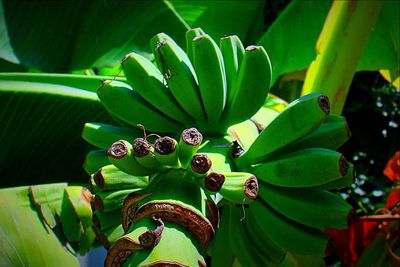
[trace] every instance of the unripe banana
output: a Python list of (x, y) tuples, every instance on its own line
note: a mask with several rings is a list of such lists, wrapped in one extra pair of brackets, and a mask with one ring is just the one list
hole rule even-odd
[(345, 118), (341, 116), (330, 114), (322, 124), (317, 128), (311, 132), (295, 142), (288, 147), (288, 150), (293, 151), (303, 149), (310, 147), (318, 147), (330, 149), (334, 150), (338, 148), (342, 145), (351, 137), (351, 133)]
[(186, 53), (188, 56), (191, 62), (195, 62), (193, 60), (193, 49), (192, 42), (195, 37), (202, 35), (206, 34), (205, 33), (201, 28), (192, 28), (186, 32)]
[(278, 187), (261, 183), (260, 186), (260, 197), (278, 212), (287, 217), (302, 224), (319, 229), (323, 231), (327, 228), (343, 229), (347, 227), (349, 217), (352, 207), (345, 202), (341, 197), (331, 192), (313, 189), (303, 188), (294, 188)]
[(349, 164), (342, 154), (338, 152), (321, 148), (310, 148), (291, 153), (277, 159), (262, 163), (249, 168), (249, 171), (255, 174), (260, 179), (270, 184), (287, 187), (308, 187), (321, 185), (341, 178), (347, 175), (350, 163)]
[(236, 159), (236, 164), (239, 166), (244, 166), (253, 163), (259, 162), (269, 157), (276, 151), (294, 142), (318, 127), (326, 118), (329, 113), (329, 102), (327, 97), (319, 94), (309, 94), (311, 95), (304, 96), (292, 102), (265, 128), (247, 151), (243, 155)]
[(235, 34), (230, 36), (222, 37), (220, 40), (220, 49), (223, 57), (226, 75), (227, 85), (227, 102), (228, 104), (232, 102), (235, 95), (235, 87), (233, 86), (236, 80), (240, 65), (241, 65), (245, 50), (239, 38)]
[(164, 84), (164, 75), (158, 71), (157, 67), (144, 57), (135, 53), (129, 53), (123, 60), (121, 64), (127, 79), (127, 82), (149, 103), (156, 109), (158, 109), (161, 113), (166, 115), (174, 120), (181, 122), (183, 124), (188, 125), (192, 124), (192, 119), (177, 105), (173, 96), (166, 86)]
[(89, 152), (86, 156), (85, 161), (83, 164), (83, 167), (88, 174), (90, 175), (94, 173), (100, 168), (102, 167), (110, 164), (110, 162), (107, 156), (107, 150), (100, 149), (102, 150), (93, 150)]
[(226, 121), (227, 125), (235, 124), (243, 121), (254, 115), (263, 105), (267, 97), (271, 81), (272, 71), (270, 60), (266, 52), (262, 46), (247, 46), (236, 80), (233, 84), (232, 94), (226, 107)]
[(265, 202), (260, 198), (252, 203), (248, 212), (252, 212), (259, 226), (265, 228), (268, 236), (284, 249), (292, 252), (304, 255), (313, 255), (317, 256), (324, 255), (328, 239), (322, 232), (314, 228), (308, 227), (288, 219), (274, 210)]
[(195, 154), (192, 159), (190, 163), (190, 168), (188, 168), (189, 173), (196, 177), (204, 177), (210, 169), (212, 166), (212, 162), (209, 157), (205, 154)]
[(219, 48), (212, 38), (208, 34), (195, 37), (192, 42), (193, 56), (193, 63), (197, 76), (200, 89), (200, 93), (207, 117), (208, 123), (217, 123), (225, 107), (227, 92), (224, 64), (221, 52)]
[(205, 123), (206, 119), (198, 86), (197, 77), (191, 62), (185, 53), (170, 37), (164, 34), (159, 34), (152, 38), (152, 47), (159, 70), (163, 73), (165, 80), (171, 93), (174, 97), (177, 103), (198, 123)]
[(195, 128), (188, 128), (190, 129), (185, 129), (182, 133), (179, 142), (179, 160), (181, 164), (182, 168), (186, 168), (197, 151), (199, 147), (202, 142), (203, 138), (202, 134)]
[(171, 167), (175, 167), (175, 168), (179, 167), (179, 162), (178, 158), (179, 152), (179, 147), (177, 141), (170, 137), (166, 136), (164, 137), (160, 137), (155, 141), (154, 146), (154, 152), (155, 158), (162, 166)]
[(83, 139), (92, 145), (102, 149), (108, 149), (111, 145), (113, 143), (118, 140), (133, 140), (138, 137), (142, 135), (142, 131), (137, 128), (129, 128), (119, 127), (111, 125), (100, 123), (85, 123), (82, 134)]
[(175, 132), (179, 131), (184, 127), (180, 123), (164, 115), (149, 104), (135, 91), (130, 88), (127, 84), (115, 81), (106, 81), (98, 88), (97, 93), (102, 103), (111, 115), (136, 128), (138, 124), (145, 125), (147, 130), (161, 132)]
[(232, 172), (228, 173), (221, 173), (225, 176), (225, 180), (222, 185), (218, 192), (227, 200), (235, 204), (247, 204), (257, 199), (258, 193), (258, 180), (253, 174), (240, 172)]
[(95, 211), (99, 211), (106, 212), (115, 210), (119, 209), (120, 210), (123, 205), (124, 199), (131, 193), (139, 191), (142, 188), (136, 188), (134, 189), (130, 188), (132, 189), (127, 189), (112, 191), (105, 191), (96, 193), (91, 204), (92, 210)]
[(135, 159), (132, 145), (128, 142), (124, 140), (120, 140), (112, 144), (107, 153), (109, 161), (122, 171), (131, 175), (138, 176), (144, 176), (152, 174), (156, 172), (155, 170), (148, 169), (141, 166)]
[(102, 191), (117, 190), (132, 188), (143, 188), (147, 186), (148, 182), (148, 176), (134, 176), (126, 173), (122, 171), (114, 165), (112, 164), (100, 168), (93, 176), (93, 179), (98, 189)]
[(156, 171), (160, 171), (162, 167), (162, 165), (157, 161), (155, 156), (154, 154), (154, 150), (149, 142), (143, 138), (138, 138), (133, 141), (133, 147), (135, 160), (142, 166), (145, 168), (150, 169)]

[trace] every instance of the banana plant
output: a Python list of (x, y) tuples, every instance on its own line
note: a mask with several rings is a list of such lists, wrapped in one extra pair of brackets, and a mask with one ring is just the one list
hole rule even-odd
[[(313, 257), (316, 263), (322, 261), (328, 239), (323, 232), (327, 228), (346, 228), (352, 208), (338, 196), (327, 191), (351, 185), (354, 177), (353, 166), (335, 149), (348, 140), (350, 133), (344, 117), (330, 114), (329, 100), (325, 95), (311, 94), (284, 105), (282, 112), (270, 112), (264, 105), (275, 100), (267, 97), (271, 79), (271, 64), (264, 47), (251, 45), (245, 48), (237, 36), (224, 36), (218, 44), (199, 27), (186, 32), (186, 52), (168, 35), (160, 32), (149, 41), (155, 57), (156, 65), (137, 53), (129, 53), (121, 63), (127, 81), (105, 80), (97, 89), (98, 97), (106, 109), (120, 124), (112, 125), (93, 122), (85, 124), (82, 137), (97, 149), (88, 153), (85, 163), (86, 171), (91, 175), (90, 188), (94, 195), (92, 205), (97, 236), (108, 250), (104, 266), (206, 266), (206, 256), (211, 255), (211, 266), (231, 266), (236, 257), (242, 266), (269, 266), (283, 264), (294, 266), (305, 257)], [(260, 112), (265, 114), (269, 112), (270, 116), (258, 116)], [(180, 243), (178, 249), (170, 249)]]

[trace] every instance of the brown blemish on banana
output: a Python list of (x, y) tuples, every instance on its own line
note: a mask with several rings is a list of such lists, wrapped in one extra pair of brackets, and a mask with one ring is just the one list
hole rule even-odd
[(194, 146), (201, 144), (203, 137), (201, 133), (195, 128), (188, 128), (190, 129), (185, 129), (182, 133), (182, 139), (186, 144)]
[(328, 97), (324, 95), (322, 95), (318, 97), (318, 104), (322, 110), (325, 114), (329, 114), (330, 112), (330, 106)]
[(172, 203), (165, 201), (151, 201), (143, 205), (138, 209), (135, 217), (135, 221), (137, 221), (144, 217), (154, 216), (160, 218), (164, 221), (172, 222), (180, 225), (184, 227), (189, 231), (202, 243), (202, 247), (205, 248), (215, 233), (215, 231), (210, 221), (206, 218), (200, 213), (190, 208), (177, 203)]
[(124, 141), (120, 140), (113, 143), (110, 148), (107, 152), (107, 155), (113, 158), (118, 159), (122, 158), (123, 157), (128, 153), (128, 149), (125, 144)]
[(339, 160), (339, 166), (341, 175), (344, 176), (347, 174), (349, 168), (349, 164), (348, 162), (344, 156), (341, 156)]
[(204, 181), (204, 185), (209, 191), (214, 192), (218, 192), (221, 188), (223, 184), (225, 181), (225, 176), (222, 174), (217, 173), (215, 172), (211, 172), (205, 177)]
[(209, 159), (207, 155), (203, 154), (196, 154), (193, 158), (191, 162), (191, 167), (194, 172), (201, 174), (205, 174), (211, 168), (212, 164), (211, 160)]
[(136, 138), (133, 142), (133, 144), (134, 156), (139, 157), (143, 157), (150, 153), (151, 151), (151, 145), (143, 138)]
[(346, 129), (348, 138), (351, 138), (352, 134), (351, 130), (350, 129), (349, 125), (346, 119), (344, 117), (345, 129)]
[(143, 249), (143, 247), (137, 242), (127, 237), (123, 237), (119, 239), (109, 248), (105, 261), (104, 266), (107, 267), (118, 267), (123, 265), (123, 264), (130, 255), (135, 251)]
[(258, 195), (259, 186), (258, 185), (258, 181), (256, 177), (255, 176), (251, 176), (251, 177), (247, 179), (244, 185), (244, 193), (249, 199), (256, 200)]
[(134, 220), (136, 212), (138, 208), (138, 202), (143, 199), (151, 195), (150, 193), (146, 194), (138, 194), (134, 192), (132, 193), (131, 193), (125, 198), (124, 203), (122, 209), (122, 225), (125, 233), (127, 233), (131, 225)]
[(173, 138), (166, 136), (165, 137), (161, 137), (156, 140), (154, 145), (155, 151), (157, 151), (159, 154), (166, 155), (170, 154), (174, 152), (176, 148), (176, 142)]
[(145, 232), (139, 236), (139, 241), (141, 245), (145, 248), (152, 248), (156, 246), (159, 242), (161, 240), (161, 236), (164, 229), (164, 225), (163, 221), (159, 218), (153, 216), (152, 220), (157, 224), (157, 226), (155, 230), (150, 230)]

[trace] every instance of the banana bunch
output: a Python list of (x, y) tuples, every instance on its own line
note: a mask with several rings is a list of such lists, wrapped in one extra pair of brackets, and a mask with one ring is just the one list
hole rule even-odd
[(210, 36), (198, 28), (186, 32), (186, 53), (167, 34), (159, 33), (150, 42), (156, 64), (135, 53), (128, 54), (121, 63), (127, 81), (103, 81), (97, 91), (100, 101), (121, 126), (107, 125), (93, 122), (85, 124), (82, 137), (98, 149), (88, 153), (84, 166), (90, 175), (89, 186), (94, 196), (91, 202), (96, 235), (109, 251), (104, 266), (205, 266), (205, 254), (211, 255), (211, 266), (231, 266), (239, 262), (242, 266), (295, 266), (311, 262), (320, 263), (324, 255), (327, 239), (324, 228), (346, 228), (351, 208), (341, 198), (328, 191), (350, 185), (354, 178), (353, 166), (340, 153), (333, 151), (350, 138), (350, 131), (343, 117), (329, 114), (329, 100), (324, 95), (314, 94), (302, 97), (287, 105), (273, 97), (267, 97), (271, 78), (271, 64), (263, 47), (250, 46), (245, 49), (237, 36), (222, 37), (218, 46)]

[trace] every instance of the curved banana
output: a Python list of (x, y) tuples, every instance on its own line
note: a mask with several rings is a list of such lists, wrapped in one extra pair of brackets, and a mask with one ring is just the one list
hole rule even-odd
[(253, 163), (259, 162), (268, 157), (281, 148), (289, 145), (313, 130), (318, 127), (326, 118), (329, 113), (329, 102), (327, 97), (319, 94), (309, 94), (311, 95), (304, 96), (290, 103), (259, 135), (252, 145), (245, 153), (235, 160), (238, 166), (244, 166)]
[(187, 31), (185, 35), (186, 39), (186, 53), (191, 62), (193, 62), (193, 51), (192, 42), (195, 37), (202, 35), (206, 34), (205, 33), (201, 28), (192, 28)]
[(352, 208), (346, 201), (336, 194), (327, 191), (305, 188), (297, 188), (277, 187), (272, 185), (268, 185), (261, 182), (259, 190), (259, 196), (267, 203), (278, 212), (287, 217), (297, 222), (323, 231), (327, 228), (331, 228), (342, 229), (347, 228), (348, 219), (352, 211)]
[(98, 88), (97, 93), (102, 103), (108, 111), (111, 114), (126, 123), (136, 128), (138, 124), (145, 125), (147, 130), (159, 132), (178, 132), (184, 127), (180, 123), (165, 116), (157, 110), (155, 109), (140, 96), (137, 92), (133, 90), (125, 83), (114, 81), (104, 81), (102, 85)]
[(192, 125), (192, 120), (177, 104), (172, 94), (164, 84), (164, 75), (158, 71), (157, 67), (144, 57), (135, 53), (131, 53), (126, 55), (121, 64), (127, 79), (127, 81), (132, 87), (137, 92), (149, 103), (156, 109), (157, 109), (162, 113), (174, 120), (178, 121), (185, 125)]
[(233, 84), (233, 89), (226, 107), (225, 118), (226, 124), (229, 125), (241, 122), (253, 116), (263, 105), (267, 97), (271, 81), (272, 71), (270, 60), (265, 50), (262, 46), (248, 46), (246, 49), (236, 79)]
[(235, 35), (231, 35), (229, 36), (225, 36), (220, 39), (220, 47), (221, 53), (223, 57), (226, 75), (227, 85), (227, 103), (232, 103), (236, 92), (235, 91), (236, 87), (233, 86), (236, 80), (238, 73), (240, 65), (241, 65), (245, 50), (242, 43), (239, 38)]
[[(206, 121), (205, 115), (198, 85), (196, 73), (188, 57), (185, 53), (170, 37), (165, 34), (159, 34), (152, 38), (152, 47), (158, 67), (164, 76), (165, 81), (168, 86), (169, 90), (175, 99), (174, 103), (178, 103), (182, 108), (188, 114), (198, 123), (205, 123)], [(185, 125), (192, 126), (188, 124)]]
[(201, 35), (194, 38), (192, 42), (193, 56), (193, 63), (198, 79), (200, 89), (200, 93), (207, 117), (208, 123), (217, 123), (223, 112), (226, 104), (227, 89), (224, 64), (221, 52), (219, 48), (212, 38), (208, 35)]
[(289, 219), (280, 214), (273, 209), (265, 202), (261, 199), (259, 199), (250, 204), (250, 211), (253, 215), (259, 226), (265, 228), (271, 239), (275, 241), (279, 246), (286, 250), (303, 255), (313, 255), (317, 256), (324, 255), (326, 248), (328, 237), (324, 235), (324, 233), (316, 229), (305, 226)]
[(220, 222), (219, 227), (217, 232), (216, 230), (216, 235), (213, 240), (211, 245), (212, 249), (211, 256), (211, 266), (228, 267), (232, 267), (234, 260), (235, 256), (233, 252), (230, 244), (231, 240), (229, 229), (229, 222), (230, 218), (229, 213), (229, 206), (225, 206), (220, 209)]
[(261, 180), (274, 185), (288, 187), (308, 187), (322, 185), (341, 178), (347, 175), (350, 164), (341, 153), (335, 151), (322, 148), (310, 148), (294, 152), (273, 160), (264, 162), (260, 164), (252, 166), (248, 170), (256, 175)]
[(83, 167), (88, 174), (90, 175), (97, 171), (98, 169), (102, 167), (110, 164), (110, 162), (107, 156), (107, 150), (106, 150), (100, 149), (102, 150), (95, 150), (89, 151), (87, 155), (83, 164)]
[(107, 124), (99, 123), (89, 122), (85, 123), (82, 134), (83, 139), (92, 145), (102, 149), (108, 149), (115, 141), (123, 139), (124, 140), (133, 140), (143, 134), (142, 131), (137, 128), (131, 128), (119, 127)]

